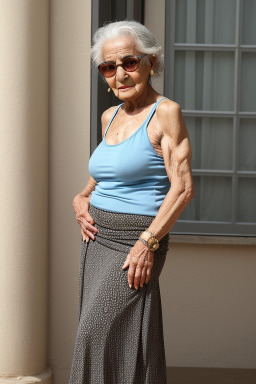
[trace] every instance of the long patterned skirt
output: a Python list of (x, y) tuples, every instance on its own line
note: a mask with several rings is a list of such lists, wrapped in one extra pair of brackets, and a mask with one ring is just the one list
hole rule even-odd
[(148, 283), (137, 290), (133, 287), (129, 288), (127, 277), (128, 269), (122, 270), (123, 265), (130, 250), (137, 240), (141, 232), (148, 228), (154, 217), (142, 215), (117, 213), (99, 209), (90, 205), (90, 213), (95, 222), (98, 232), (94, 241), (82, 242), (81, 248), (79, 288), (79, 301), (80, 307), (79, 320), (69, 384), (166, 384), (166, 364), (163, 331), (162, 312), (159, 282), (159, 277), (165, 262), (168, 245), (168, 233), (160, 242), (160, 246), (155, 254), (151, 277)]

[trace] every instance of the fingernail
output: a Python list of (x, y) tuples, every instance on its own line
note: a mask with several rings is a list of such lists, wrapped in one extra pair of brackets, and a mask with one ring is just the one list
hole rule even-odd
[(129, 284), (129, 287), (132, 288), (132, 286), (133, 285)]

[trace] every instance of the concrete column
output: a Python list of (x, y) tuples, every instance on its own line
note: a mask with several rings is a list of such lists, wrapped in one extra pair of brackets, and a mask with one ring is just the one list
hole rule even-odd
[(48, 246), (47, 232), (48, 210), (48, 56), (49, 0), (0, 0), (0, 178), (1, 182), (0, 195), (0, 353), (0, 383), (51, 383), (51, 372), (47, 367), (47, 258)]

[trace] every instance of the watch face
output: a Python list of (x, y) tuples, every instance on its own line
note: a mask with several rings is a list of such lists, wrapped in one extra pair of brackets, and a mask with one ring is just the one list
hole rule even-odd
[(148, 244), (149, 248), (154, 251), (154, 250), (158, 249), (159, 245), (158, 240), (156, 238), (152, 237), (150, 239), (149, 237)]

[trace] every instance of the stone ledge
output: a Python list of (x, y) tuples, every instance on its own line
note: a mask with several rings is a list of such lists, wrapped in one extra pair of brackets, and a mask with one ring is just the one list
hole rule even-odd
[(232, 236), (217, 236), (211, 235), (213, 236), (203, 235), (175, 235), (170, 233), (169, 243), (175, 243), (202, 244), (208, 244), (239, 245), (256, 245), (256, 237), (252, 237)]
[(167, 367), (167, 378), (168, 376), (167, 384), (256, 384), (256, 369), (249, 369), (227, 368), (219, 368), (179, 367)]

